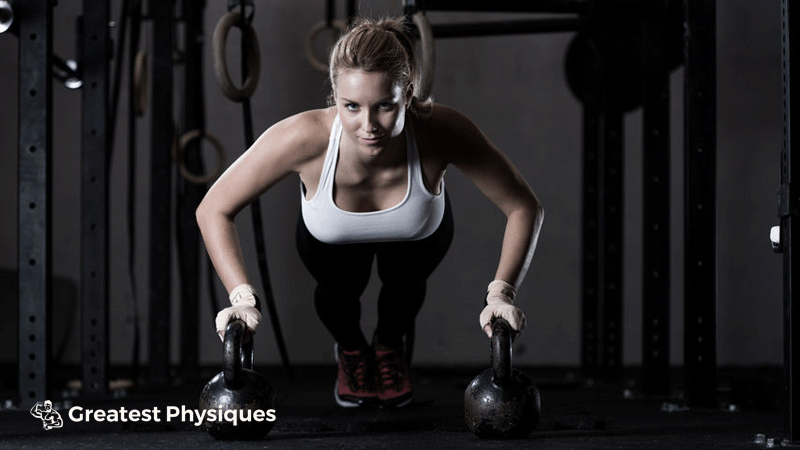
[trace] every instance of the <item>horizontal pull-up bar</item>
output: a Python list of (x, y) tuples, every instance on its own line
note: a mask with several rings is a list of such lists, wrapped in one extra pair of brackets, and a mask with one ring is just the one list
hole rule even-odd
[(539, 19), (512, 21), (482, 22), (447, 24), (432, 25), (433, 34), (435, 38), (452, 38), (518, 34), (543, 33), (569, 32), (578, 31), (582, 22), (580, 18), (560, 18), (558, 19)]
[(589, 0), (583, 0), (462, 0), (406, 0), (405, 4), (409, 6), (414, 5), (417, 9), (427, 11), (460, 11), (483, 12), (520, 12), (543, 13), (583, 13), (588, 11)]

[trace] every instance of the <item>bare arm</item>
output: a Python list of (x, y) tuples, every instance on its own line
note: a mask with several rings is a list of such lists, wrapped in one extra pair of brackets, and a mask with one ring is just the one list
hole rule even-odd
[(476, 125), (459, 113), (451, 109), (437, 105), (437, 112), (448, 131), (447, 135), (453, 137), (447, 151), (449, 161), (465, 174), (504, 214), (507, 219), (498, 267), (495, 276), (495, 280), (503, 280), (518, 289), (525, 276), (535, 249), (544, 216), (543, 208), (528, 183), (509, 159), (496, 148)]
[(318, 113), (304, 113), (289, 118), (276, 124), (263, 133), (253, 145), (227, 169), (208, 191), (196, 211), (196, 217), (206, 248), (219, 277), (228, 292), (238, 285), (249, 283), (237, 230), (234, 221), (235, 216), (247, 205), (292, 172), (299, 172), (301, 168), (316, 151), (316, 138)]

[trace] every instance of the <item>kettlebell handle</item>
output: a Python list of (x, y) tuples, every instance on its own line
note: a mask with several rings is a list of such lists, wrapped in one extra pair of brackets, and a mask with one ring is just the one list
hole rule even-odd
[(252, 368), (253, 355), (252, 350), (252, 338), (246, 346), (244, 343), (244, 339), (246, 328), (245, 322), (240, 319), (235, 319), (230, 321), (226, 329), (224, 337), (224, 356), (223, 365), (224, 381), (226, 386), (231, 389), (235, 389), (243, 385), (242, 368)]
[(507, 320), (496, 316), (492, 321), (492, 334), (491, 343), (492, 357), (493, 379), (494, 383), (500, 386), (506, 385), (510, 382), (512, 374), (512, 357), (511, 334), (511, 327)]

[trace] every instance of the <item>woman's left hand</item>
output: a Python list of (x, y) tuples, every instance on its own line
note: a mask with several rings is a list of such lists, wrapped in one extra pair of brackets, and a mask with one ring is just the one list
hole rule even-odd
[(505, 318), (514, 331), (520, 332), (524, 329), (526, 320), (524, 312), (513, 304), (516, 291), (513, 286), (501, 280), (496, 280), (489, 284), (486, 301), (487, 305), (480, 314), (479, 320), (482, 327), (487, 336), (491, 338), (492, 334), (491, 324), (492, 318), (497, 317)]

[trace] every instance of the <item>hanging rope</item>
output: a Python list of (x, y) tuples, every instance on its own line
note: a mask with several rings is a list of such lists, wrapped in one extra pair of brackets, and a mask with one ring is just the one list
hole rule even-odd
[[(229, 11), (219, 22), (214, 31), (215, 65), (221, 89), (231, 100), (242, 103), (245, 144), (246, 149), (254, 144), (251, 108), (249, 99), (255, 89), (260, 71), (260, 57), (256, 35), (245, 14), (246, 0), (239, 0), (240, 11)], [(269, 313), (278, 348), (288, 379), (293, 381), (293, 374), (278, 317), (271, 285), (268, 267), (263, 225), (259, 199), (255, 199), (250, 205), (251, 217), (260, 275), (266, 306)], [(233, 25), (242, 30), (241, 56), (243, 89), (235, 89), (229, 78), (225, 58), (225, 44), (228, 31)], [(230, 1), (228, 7), (234, 8), (236, 2)]]
[(139, 300), (135, 267), (136, 261), (136, 206), (137, 128), (136, 124), (137, 118), (143, 115), (147, 105), (146, 85), (147, 73), (144, 52), (140, 51), (142, 17), (140, 0), (132, 0), (129, 11), (131, 23), (130, 34), (128, 44), (129, 48), (128, 57), (128, 97), (127, 132), (128, 136), (127, 149), (127, 181), (128, 189), (126, 197), (127, 230), (128, 240), (128, 259), (127, 263), (128, 279), (130, 285), (133, 329), (133, 340), (131, 352), (131, 378), (135, 386), (139, 381), (140, 362), (139, 358), (141, 341)]
[(148, 69), (147, 56), (144, 51), (140, 51), (135, 55), (134, 68), (134, 80), (133, 85), (134, 93), (131, 100), (133, 103), (135, 115), (140, 118), (145, 112), (147, 108), (147, 99)]

